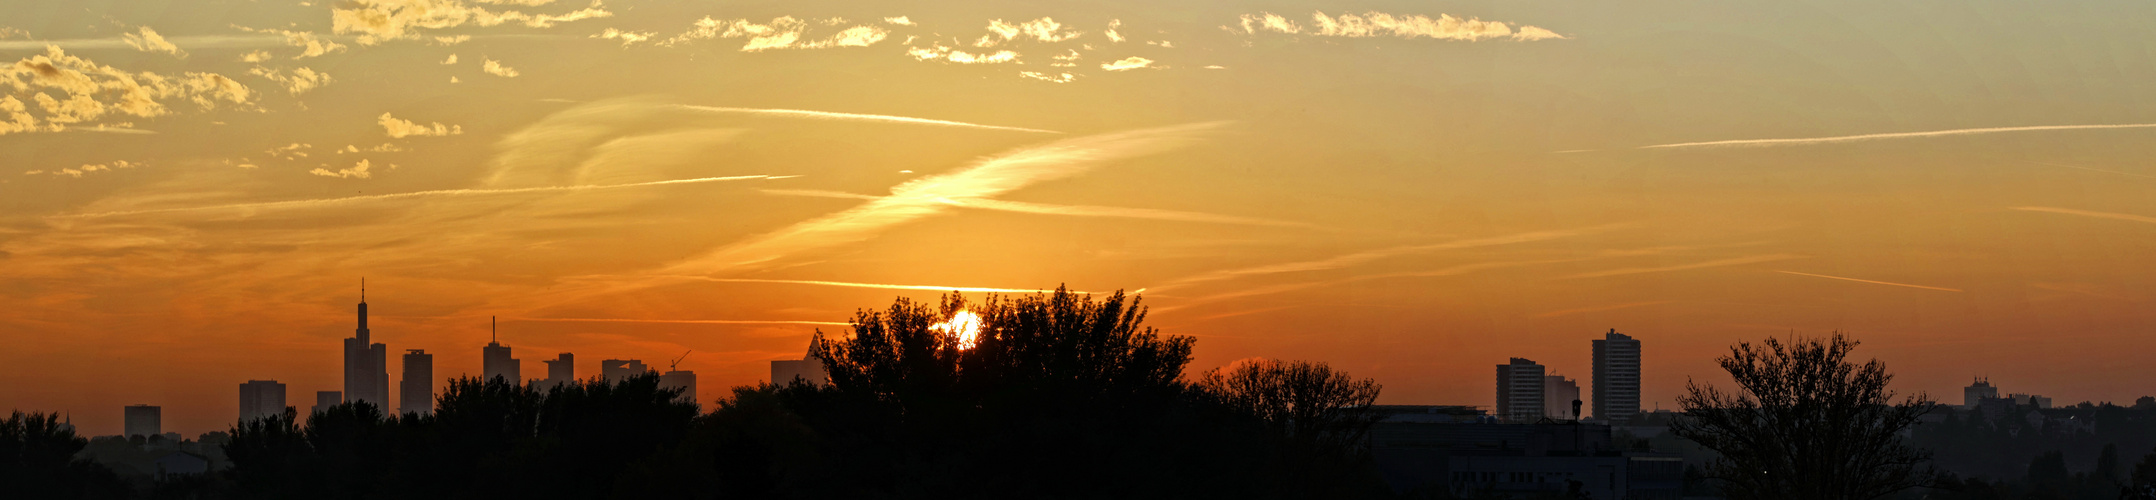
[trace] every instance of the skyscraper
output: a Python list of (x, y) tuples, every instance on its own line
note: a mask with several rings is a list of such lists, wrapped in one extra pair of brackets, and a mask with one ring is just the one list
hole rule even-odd
[(406, 354), (402, 357), (402, 371), (403, 377), (399, 389), (400, 413), (414, 413), (422, 415), (430, 414), (433, 408), (432, 355), (424, 353), (423, 349), (408, 349)]
[(649, 371), (645, 364), (638, 360), (626, 360), (609, 359), (601, 361), (602, 378), (609, 383), (617, 383), (629, 377), (643, 374)]
[(1529, 359), (1511, 357), (1508, 364), (1496, 365), (1497, 393), (1496, 415), (1511, 422), (1532, 422), (1544, 417), (1544, 398), (1545, 368)]
[(270, 380), (252, 380), (240, 385), (239, 402), (239, 419), (250, 420), (282, 414), (286, 406), (287, 394), (285, 384)]
[(372, 343), (367, 321), (368, 307), (364, 299), (364, 283), (362, 279), (361, 299), (357, 307), (357, 326), (354, 337), (345, 339), (344, 350), (345, 357), (344, 396), (348, 402), (364, 401), (386, 411), (388, 385), (386, 369), (386, 345), (378, 343)]
[[(344, 401), (342, 391), (317, 391), (316, 398), (314, 406), (310, 409), (310, 413), (319, 413)], [(307, 417), (303, 415), (298, 418), (303, 421)]]
[(1964, 396), (1963, 409), (1975, 409), (1983, 399), (1998, 398), (1999, 394), (1997, 387), (1989, 383), (1987, 378), (1976, 378), (1972, 384), (1964, 389)]
[(1592, 392), (1593, 416), (1606, 421), (1617, 422), (1629, 420), (1640, 412), (1641, 342), (1611, 329), (1602, 340), (1592, 340), (1593, 352), (1593, 369)]
[(678, 388), (684, 390), (676, 400), (692, 404), (697, 404), (696, 393), (697, 387), (696, 376), (692, 371), (682, 370), (671, 370), (661, 374), (660, 387), (667, 389)]
[(561, 353), (555, 360), (542, 360), (547, 368), (547, 377), (544, 382), (548, 386), (557, 385), (573, 384), (576, 380), (574, 374), (573, 353)]
[(511, 348), (498, 342), (498, 324), (490, 317), (490, 343), (483, 349), (483, 376), (485, 380), (491, 380), (499, 377), (514, 385), (519, 385), (523, 384), (520, 361), (513, 358)]
[(131, 437), (139, 435), (145, 437), (156, 436), (162, 433), (161, 424), (161, 408), (157, 406), (145, 405), (132, 405), (125, 407), (124, 420), (124, 427), (126, 436)]
[(1580, 400), (1581, 393), (1578, 385), (1575, 381), (1560, 375), (1546, 375), (1544, 379), (1544, 415), (1552, 419), (1565, 420), (1575, 420), (1581, 417), (1575, 414), (1574, 402)]
[(776, 385), (788, 385), (797, 378), (811, 385), (822, 385), (829, 381), (821, 358), (817, 354), (821, 345), (821, 338), (812, 338), (804, 359), (796, 360), (771, 360), (771, 382)]

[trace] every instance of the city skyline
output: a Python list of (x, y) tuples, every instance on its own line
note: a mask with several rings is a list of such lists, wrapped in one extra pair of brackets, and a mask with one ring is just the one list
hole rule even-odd
[[(404, 348), (426, 350), (436, 379), (485, 372), (484, 345), (502, 343), (526, 380), (563, 352), (587, 379), (612, 358), (693, 371), (702, 403), (771, 376), (773, 361), (797, 360), (816, 331), (837, 339), (857, 310), (961, 290), (971, 298), (1058, 288), (1143, 296), (1149, 325), (1200, 340), (1189, 369), (1199, 373), (1252, 358), (1309, 359), (1385, 383), (1378, 404), (1494, 404), (1490, 366), (1520, 356), (1594, 390), (1584, 339), (1614, 328), (1651, 344), (1640, 368), (1640, 409), (1670, 409), (1687, 380), (1726, 383), (1712, 360), (1740, 340), (1846, 332), (1896, 372), (1894, 389), (1952, 400), (1976, 375), (2062, 405), (2149, 396), (2156, 369), (2141, 356), (2156, 325), (2156, 112), (2154, 8), (2147, 1), (1878, 3), (1854, 0), (1433, 3), (1390, 0), (1363, 2), (1011, 3), (389, 0), (205, 0), (144, 8), (60, 0), (15, 0), (0, 11), (0, 289), (0, 404), (68, 412), (87, 434), (118, 433), (126, 404), (161, 405), (166, 429), (215, 430), (236, 416), (235, 384), (277, 379), (295, 408), (323, 390), (396, 408)], [(363, 339), (352, 323), (353, 286), (365, 277), (370, 317)]]

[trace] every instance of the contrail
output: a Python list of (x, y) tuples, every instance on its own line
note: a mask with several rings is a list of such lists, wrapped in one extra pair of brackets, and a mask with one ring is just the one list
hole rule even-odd
[(2031, 163), (2042, 165), (2083, 170), (2146, 178), (2156, 178), (2156, 175), (2141, 174), (2135, 173), (2078, 166), (2044, 162), (2031, 161)]
[(53, 218), (96, 218), (129, 215), (237, 209), (284, 208), (329, 205), (354, 202), (438, 196), (512, 194), (542, 192), (582, 191), (665, 185), (760, 179), (771, 180), (799, 177), (791, 176), (752, 175), (750, 176), (712, 177), (606, 185), (592, 185), (489, 189), (456, 189), (318, 199), (278, 201), (207, 206), (119, 211), (49, 216)]
[(1888, 139), (1913, 138), (2036, 131), (2147, 128), (2156, 128), (2156, 124), (2115, 124), (2111, 125), (2067, 125), (1979, 128), (1916, 132), (1888, 133), (1807, 138), (1731, 140), (1679, 143), (1641, 146), (1636, 149), (1715, 147), (1759, 147), (1808, 145)]
[(661, 319), (599, 318), (503, 318), (518, 321), (553, 322), (603, 322), (626, 323), (665, 323), (688, 324), (790, 324), (850, 326), (850, 323), (840, 322), (807, 321), (785, 320), (683, 320)]
[[(926, 285), (907, 285), (811, 280), (757, 279), (737, 278), (721, 278), (693, 277), (699, 280), (713, 282), (745, 283), (790, 284), (882, 289), (945, 291), (973, 292), (982, 293), (1049, 293), (1055, 291), (1048, 289), (1029, 289), (974, 287), (961, 287)], [(1071, 293), (1089, 294), (1094, 292), (1072, 291)]]
[(845, 121), (856, 121), (913, 124), (1014, 131), (1051, 134), (1060, 134), (1063, 132), (1038, 129), (980, 124), (952, 121), (885, 115), (863, 114), (802, 110), (722, 107), (687, 105), (675, 105), (682, 109), (710, 112), (792, 117), (797, 118)]
[[(934, 200), (947, 205), (984, 210), (1067, 216), (1127, 218), (1188, 222), (1289, 227), (1319, 228), (1313, 224), (1193, 212), (1154, 209), (1030, 203), (980, 198), (959, 198), (945, 197)], [(821, 190), (782, 190), (766, 189), (759, 191), (774, 195), (872, 200), (885, 198), (880, 196)]]
[(1852, 278), (1781, 270), (1776, 270), (1780, 273), (1848, 281), (1904, 287), (1934, 290), (1956, 292), (1964, 292), (1964, 290), (1959, 289), (1908, 284)]
[(1764, 255), (1741, 257), (1661, 267), (1643, 268), (1625, 268), (1577, 274), (1565, 277), (1566, 279), (1591, 278), (1635, 274), (1686, 270), (1757, 263), (1800, 258), (1806, 256), (1790, 254), (1771, 254)]
[(2021, 207), (2009, 207), (2014, 210), (2054, 213), (2071, 215), (2148, 223), (2156, 223), (2156, 217), (2143, 216), (2130, 214), (2091, 211), (2061, 208), (2047, 207), (2023, 206)]
[(1666, 304), (1674, 301), (1652, 301), (1638, 302), (1560, 310), (1536, 314), (1537, 318), (1549, 318), (1575, 314), (1610, 311), (1644, 306)]

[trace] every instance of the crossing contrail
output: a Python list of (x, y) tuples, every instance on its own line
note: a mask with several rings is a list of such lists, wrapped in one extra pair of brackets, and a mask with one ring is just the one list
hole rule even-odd
[(54, 218), (73, 219), (149, 214), (242, 209), (289, 208), (334, 205), (355, 202), (445, 196), (518, 194), (525, 193), (585, 191), (682, 184), (690, 184), (742, 180), (772, 180), (799, 177), (791, 176), (752, 175), (748, 176), (712, 177), (604, 185), (551, 186), (541, 187), (488, 189), (454, 189), (316, 199), (247, 203), (191, 207), (114, 211), (50, 216)]
[(1761, 139), (1731, 140), (1666, 144), (1641, 146), (1637, 149), (1657, 149), (1719, 147), (1760, 147), (1808, 145), (1890, 139), (1914, 138), (2038, 131), (2111, 129), (2156, 128), (2156, 124), (2111, 124), (2107, 125), (2067, 125), (1976, 128), (1916, 132), (1888, 133), (1806, 138)]
[(1956, 292), (1963, 292), (1964, 290), (1958, 289), (1879, 281), (1845, 277), (1815, 274), (1781, 270), (1777, 270), (1776, 272), (1787, 274), (1822, 278), (1885, 285), (1934, 290)]
[(953, 121), (886, 115), (864, 114), (785, 109), (747, 108), (686, 105), (676, 105), (682, 109), (708, 112), (774, 116), (809, 119), (895, 123), (944, 126), (1052, 134), (1062, 134), (1057, 131), (1017, 127), (990, 125)]

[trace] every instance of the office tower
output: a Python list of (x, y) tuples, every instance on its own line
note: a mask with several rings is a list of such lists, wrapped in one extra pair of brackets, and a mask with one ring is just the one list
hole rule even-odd
[(358, 319), (355, 336), (344, 340), (345, 371), (343, 396), (350, 402), (364, 401), (386, 410), (388, 386), (386, 368), (386, 345), (378, 343), (372, 343), (367, 321), (368, 307), (364, 299), (364, 283), (362, 279), (361, 299), (357, 307)]
[(1574, 402), (1580, 400), (1581, 393), (1576, 381), (1560, 375), (1547, 375), (1544, 379), (1544, 415), (1550, 418), (1561, 420), (1575, 420), (1581, 417), (1575, 413)]
[(696, 376), (692, 371), (680, 370), (672, 370), (661, 374), (660, 387), (668, 389), (677, 388), (684, 390), (675, 400), (692, 404), (697, 404), (696, 393), (697, 386)]
[(138, 435), (146, 437), (157, 436), (162, 433), (161, 422), (161, 408), (157, 406), (145, 405), (132, 405), (125, 407), (124, 420), (124, 427), (126, 436), (131, 438)]
[(608, 359), (601, 362), (603, 380), (609, 383), (617, 383), (630, 377), (644, 374), (649, 371), (645, 364), (638, 360), (624, 360)]
[(1525, 358), (1510, 358), (1508, 364), (1496, 365), (1497, 396), (1496, 415), (1511, 422), (1533, 422), (1543, 417), (1545, 370), (1543, 366)]
[(408, 349), (402, 360), (403, 377), (399, 390), (400, 405), (399, 413), (431, 414), (434, 400), (433, 393), (432, 355), (424, 353), (423, 349)]
[(804, 359), (796, 360), (771, 360), (771, 382), (776, 385), (789, 385), (794, 379), (800, 379), (812, 385), (820, 385), (828, 383), (828, 377), (822, 360), (817, 354), (821, 346), (821, 338), (813, 338)]
[[(344, 401), (342, 391), (317, 391), (315, 405), (311, 408), (310, 413), (319, 413)], [(301, 415), (298, 419), (303, 421), (308, 417)]]
[(286, 406), (286, 385), (272, 380), (251, 380), (240, 385), (239, 404), (239, 417), (242, 421), (262, 418), (282, 414)]
[(1640, 412), (1641, 342), (1611, 329), (1604, 339), (1592, 341), (1593, 351), (1593, 362), (1592, 399), (1594, 417), (1614, 423), (1631, 419)]
[(519, 385), (523, 383), (521, 376), (521, 365), (519, 360), (512, 358), (511, 347), (498, 343), (498, 324), (490, 317), (490, 342), (483, 350), (483, 378), (490, 381), (496, 378), (500, 378), (513, 385)]
[(574, 384), (576, 380), (574, 375), (573, 358), (573, 353), (561, 353), (555, 360), (542, 360), (547, 368), (547, 377), (544, 383), (549, 386), (558, 385)]
[(1999, 398), (1998, 388), (1989, 383), (1987, 378), (1976, 378), (1972, 384), (1964, 389), (1964, 400), (1962, 405), (1963, 409), (1975, 409), (1983, 399)]

